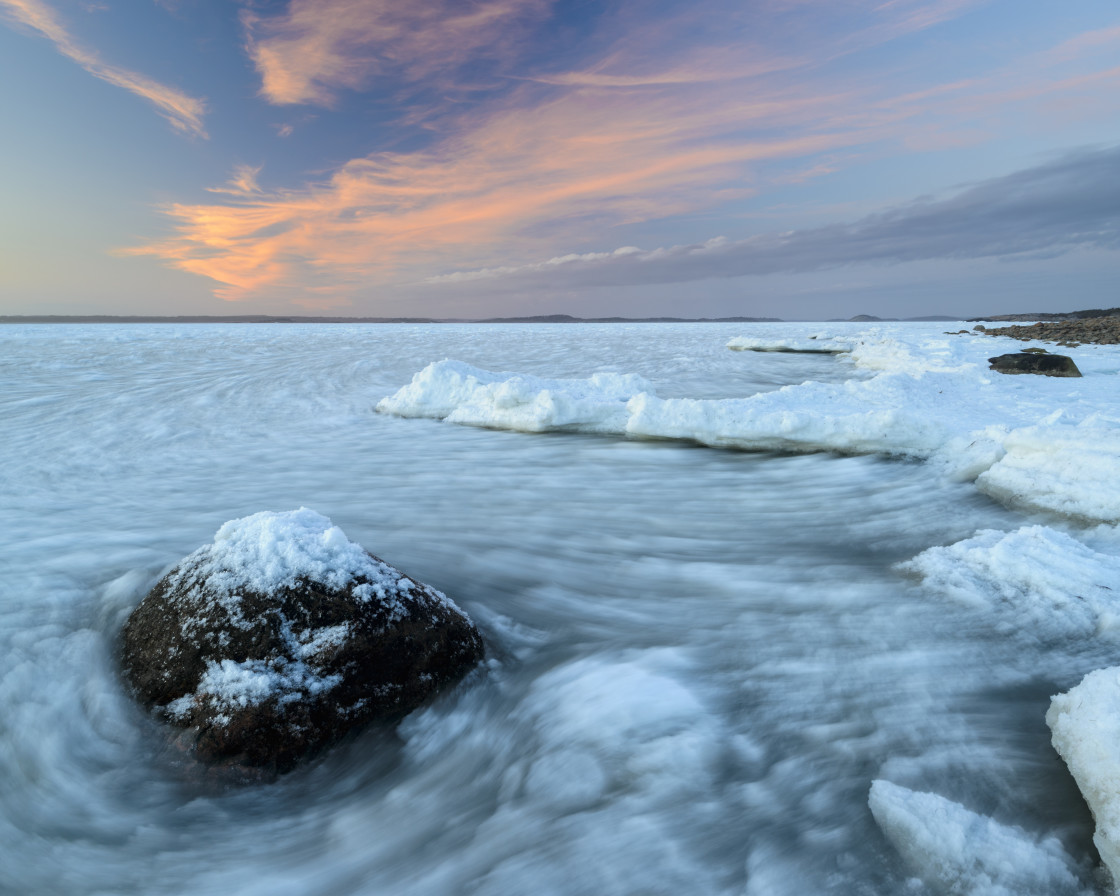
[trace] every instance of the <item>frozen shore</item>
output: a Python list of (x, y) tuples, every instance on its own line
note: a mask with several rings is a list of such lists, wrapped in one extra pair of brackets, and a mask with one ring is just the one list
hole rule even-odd
[(978, 489), (1005, 503), (1103, 523), (1120, 522), (1120, 417), (1113, 394), (1118, 359), (1108, 350), (1083, 349), (1076, 359), (1088, 378), (1070, 384), (1034, 377), (1010, 378), (987, 369), (992, 342), (987, 336), (930, 336), (926, 330), (908, 333), (900, 327), (888, 333), (879, 328), (841, 337), (826, 330), (795, 339), (731, 340), (729, 348), (834, 352), (870, 377), (837, 383), (809, 382), (743, 398), (713, 400), (659, 397), (651, 383), (629, 373), (599, 373), (585, 379), (555, 380), (515, 373), (498, 373), (450, 360), (432, 363), (414, 376), (411, 383), (377, 403), (378, 411), (405, 417), (430, 417), (456, 423), (529, 432), (572, 431), (694, 441), (708, 446), (757, 450), (875, 453), (926, 459), (943, 475), (976, 482)]
[[(1118, 348), (1086, 345), (1073, 349), (1083, 380), (1001, 376), (986, 369), (986, 357), (1019, 343), (977, 335), (947, 336), (937, 323), (862, 325), (250, 325), (0, 326), (2, 531), (0, 555), (0, 843), (6, 885), (21, 893), (262, 896), (288, 892), (309, 896), (687, 893), (705, 896), (891, 896), (948, 892), (1103, 896), (1092, 817), (1044, 722), (1051, 698), (1116, 662), (1117, 628), (1111, 606), (1120, 537), (1109, 517)], [(121, 684), (113, 653), (126, 615), (188, 550), (207, 541), (226, 519), (313, 504), (358, 543), (369, 545), (458, 602), (487, 639), (487, 666), (457, 689), (408, 716), (392, 737), (367, 729), (274, 785), (218, 794), (193, 787)], [(458, 358), (460, 395), (441, 407), (485, 423), (462, 426), (371, 411), (435, 360)], [(771, 340), (778, 331), (786, 342), (850, 341), (849, 354), (729, 351), (730, 340)], [(438, 402), (450, 396), (438, 364), (426, 382)], [(738, 450), (701, 449), (694, 433)], [(548, 436), (509, 431), (532, 423)]]

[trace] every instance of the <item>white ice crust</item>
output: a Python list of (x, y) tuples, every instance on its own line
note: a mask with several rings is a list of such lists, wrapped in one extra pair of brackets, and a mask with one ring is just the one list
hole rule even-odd
[(908, 865), (925, 883), (953, 894), (973, 896), (1052, 896), (1080, 891), (1074, 863), (1056, 838), (1036, 839), (1019, 828), (1005, 825), (936, 794), (914, 791), (883, 780), (875, 780), (870, 789), (869, 806), (880, 828)]
[(893, 329), (889, 332), (874, 329), (855, 335), (776, 339), (745, 337), (731, 343), (740, 348), (823, 346), (851, 351), (835, 363), (855, 365), (872, 376), (838, 383), (809, 382), (740, 398), (716, 399), (660, 398), (651, 384), (635, 375), (597, 374), (587, 379), (550, 380), (513, 373), (494, 373), (452, 360), (437, 361), (415, 375), (412, 382), (376, 405), (379, 412), (408, 417), (428, 417), (477, 426), (532, 432), (563, 430), (692, 441), (715, 447), (768, 450), (876, 453), (928, 460), (943, 476), (976, 481), (979, 488), (1004, 503), (1092, 521), (1120, 522), (1120, 422), (1114, 413), (1120, 351), (1110, 346), (1082, 347), (1076, 361), (1086, 376), (1082, 379), (1003, 375), (988, 370), (987, 357), (1019, 347), (1009, 340), (978, 336), (930, 336), (928, 330)]
[(1096, 821), (1094, 840), (1104, 864), (1110, 872), (1114, 882), (1120, 881), (1120, 666), (1091, 672), (1076, 686), (1066, 693), (1053, 697), (1045, 719), (1052, 732), (1052, 743), (1067, 765)]
[(898, 568), (921, 577), (926, 588), (972, 607), (994, 611), (1004, 629), (1020, 629), (1045, 640), (1076, 636), (1120, 637), (1120, 558), (1099, 552), (1053, 528), (1035, 525), (1008, 533), (988, 529), (953, 545), (930, 548)]

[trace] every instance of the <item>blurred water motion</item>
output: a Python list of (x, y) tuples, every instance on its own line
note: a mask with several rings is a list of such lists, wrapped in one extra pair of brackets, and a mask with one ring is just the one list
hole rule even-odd
[[(865, 457), (773, 456), (581, 435), (530, 436), (375, 415), (371, 407), (440, 357), (552, 377), (584, 377), (602, 369), (643, 374), (664, 397), (735, 397), (798, 382), (856, 376), (840, 358), (729, 352), (724, 344), (751, 326), (286, 326), (10, 327), (0, 330), (0, 453), (0, 891), (16, 893), (435, 894), (890, 894), (921, 891), (866, 807), (876, 777), (941, 796), (1038, 836), (1057, 836), (1075, 860), (1091, 866), (1091, 820), (1050, 744), (1043, 718), (1049, 696), (1110, 659), (1093, 643), (1037, 644), (1001, 633), (984, 614), (933, 602), (891, 567), (930, 547), (965, 539), (982, 527), (1013, 529), (1024, 520), (966, 486), (935, 481), (922, 465)], [(126, 615), (162, 571), (237, 516), (304, 505), (316, 509), (385, 560), (450, 594), (484, 630), (490, 659), (460, 687), (390, 731), (368, 730), (308, 767), (264, 786), (213, 792), (184, 777), (159, 730), (124, 694), (114, 664), (115, 637)]]

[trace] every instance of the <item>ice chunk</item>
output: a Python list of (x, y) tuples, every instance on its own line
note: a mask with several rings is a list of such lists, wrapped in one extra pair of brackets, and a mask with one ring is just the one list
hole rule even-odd
[(851, 340), (820, 334), (803, 339), (789, 338), (781, 339), (753, 337), (740, 337), (730, 340), (727, 344), (727, 348), (738, 351), (816, 353), (838, 354), (851, 352), (852, 348)]
[(991, 818), (974, 813), (958, 803), (932, 793), (914, 791), (883, 780), (875, 780), (870, 788), (869, 807), (880, 828), (908, 865), (925, 883), (947, 890), (950, 894), (997, 896), (1056, 896), (1080, 891), (1074, 863), (1056, 838), (1037, 839), (1019, 828), (1004, 825)]
[(1037, 425), (1012, 431), (1003, 441), (1004, 456), (978, 477), (977, 484), (981, 490), (1006, 503), (1042, 509), (1095, 521), (1114, 521), (1120, 519), (1120, 421), (1094, 415), (1077, 425), (1063, 424), (1058, 414)]
[(1024, 629), (1045, 639), (1100, 634), (1116, 637), (1120, 632), (1120, 592), (1113, 591), (1113, 584), (1120, 581), (1120, 558), (1099, 553), (1066, 534), (1037, 524), (1008, 533), (989, 529), (953, 545), (930, 548), (897, 568), (921, 576), (925, 586), (960, 602), (1001, 613), (1004, 624)]
[(453, 360), (445, 360), (430, 365), (414, 376), (412, 382), (376, 405), (379, 412), (408, 417), (434, 417), (462, 424), (534, 432), (568, 429), (590, 432), (617, 433), (624, 429), (627, 401), (633, 396), (652, 389), (643, 378), (632, 374), (598, 373), (586, 380), (549, 380), (525, 375), (492, 373)]
[(1052, 732), (1052, 743), (1068, 767), (1096, 821), (1094, 842), (1114, 881), (1120, 880), (1120, 667), (1112, 667), (1091, 672), (1076, 686), (1067, 692), (1053, 697), (1045, 719)]
[(892, 377), (889, 382), (856, 381), (840, 384), (808, 383), (742, 399), (707, 400), (661, 399), (646, 393), (635, 397), (628, 403), (629, 417), (626, 424), (627, 434), (656, 438), (686, 439), (717, 447), (803, 451), (830, 450), (847, 453), (882, 453), (926, 457), (947, 439), (945, 424), (923, 411), (923, 402), (903, 400), (900, 392), (910, 391), (909, 377)]
[(446, 359), (431, 364), (413, 376), (412, 381), (392, 396), (382, 399), (377, 406), (377, 411), (404, 417), (429, 417), (441, 419), (449, 415), (457, 408), (470, 402), (479, 391), (492, 384), (505, 382), (517, 375), (490, 372), (455, 360)]

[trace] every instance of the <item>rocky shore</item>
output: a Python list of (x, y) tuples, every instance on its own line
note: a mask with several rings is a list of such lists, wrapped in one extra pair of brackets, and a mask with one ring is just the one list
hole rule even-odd
[(1058, 321), (1039, 322), (1032, 325), (1015, 325), (993, 329), (983, 330), (987, 335), (998, 336), (1007, 336), (1026, 341), (1037, 341), (1056, 342), (1061, 345), (1072, 346), (1085, 343), (1098, 344), (1120, 344), (1120, 317), (1099, 317), (1094, 318)]

